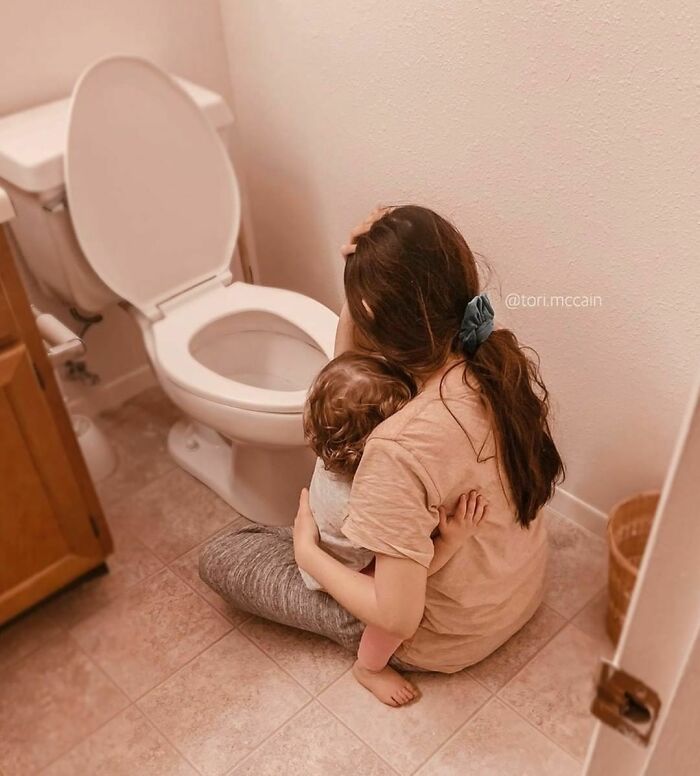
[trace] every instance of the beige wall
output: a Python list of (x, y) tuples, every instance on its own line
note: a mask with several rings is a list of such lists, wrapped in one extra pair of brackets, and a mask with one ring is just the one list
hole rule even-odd
[[(67, 94), (77, 74), (90, 60), (117, 51), (143, 54), (168, 69), (229, 96), (228, 52), (239, 132), (239, 173), (247, 180), (263, 281), (307, 292), (337, 308), (340, 299), (341, 265), (336, 252), (349, 227), (375, 202), (419, 201), (450, 215), (496, 271), (491, 286), (500, 318), (541, 353), (546, 378), (555, 398), (558, 431), (569, 467), (568, 490), (587, 503), (605, 510), (619, 496), (660, 483), (700, 348), (698, 197), (693, 154), (698, 123), (697, 69), (692, 48), (699, 29), (697, 6), (689, 0), (570, 3), (500, 0), (487, 4), (359, 1), (349, 3), (222, 0), (223, 35), (216, 0), (21, 0), (0, 0), (0, 115)], [(140, 338), (128, 317), (114, 310), (109, 321), (89, 334), (90, 364), (107, 382), (145, 363)], [(508, 293), (540, 295), (595, 294), (604, 298), (601, 309), (506, 309), (503, 300)]]
[[(487, 3), (354, 0), (350, 3), (221, 0), (234, 92), (263, 280), (312, 294), (338, 307), (341, 265), (336, 251), (349, 229), (373, 204), (418, 201), (450, 215), (497, 272), (491, 284), (499, 317), (541, 353), (544, 373), (555, 399), (558, 432), (570, 472), (565, 488), (588, 504), (605, 510), (621, 495), (660, 484), (700, 352), (700, 281), (697, 168), (698, 80), (696, 44), (699, 30), (697, 5), (689, 0), (654, 3), (644, 0), (592, 0), (584, 3), (502, 0)], [(508, 293), (540, 295), (593, 294), (603, 297), (601, 309), (505, 309), (503, 300)]]
[(44, 0), (0, 0), (0, 115), (68, 95), (77, 77), (86, 66), (98, 58), (115, 53), (133, 54), (148, 57), (166, 69), (228, 96), (229, 84), (224, 43), (221, 31), (219, 6), (217, 0), (63, 0), (51, 3)]
[[(230, 101), (229, 77), (218, 0), (31, 0), (0, 0), (0, 116), (69, 95), (77, 75), (92, 61), (112, 53), (127, 53), (145, 56), (168, 70), (221, 93)], [(104, 385), (118, 385), (120, 379), (147, 365), (141, 336), (130, 316), (115, 306), (107, 311), (104, 322), (91, 330), (87, 336), (89, 369), (98, 372)], [(69, 397), (99, 397), (100, 392), (73, 384), (65, 384)], [(63, 309), (34, 293), (35, 301), (70, 322)], [(103, 397), (108, 400), (119, 395), (118, 390)]]

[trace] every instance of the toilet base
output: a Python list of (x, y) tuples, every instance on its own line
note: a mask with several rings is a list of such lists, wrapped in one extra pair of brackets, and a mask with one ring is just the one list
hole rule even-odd
[(184, 418), (173, 425), (168, 436), (168, 450), (179, 466), (205, 484), (241, 515), (259, 524), (275, 526), (291, 525), (296, 515), (300, 490), (309, 484), (314, 464), (314, 456), (308, 448), (266, 448), (235, 444), (203, 424)]

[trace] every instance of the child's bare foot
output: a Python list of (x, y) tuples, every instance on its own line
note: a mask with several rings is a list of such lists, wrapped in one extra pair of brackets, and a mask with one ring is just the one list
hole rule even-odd
[(386, 705), (395, 706), (400, 706), (410, 702), (416, 698), (417, 694), (416, 688), (396, 671), (388, 666), (378, 671), (371, 671), (356, 661), (352, 667), (353, 674), (359, 683), (371, 692)]

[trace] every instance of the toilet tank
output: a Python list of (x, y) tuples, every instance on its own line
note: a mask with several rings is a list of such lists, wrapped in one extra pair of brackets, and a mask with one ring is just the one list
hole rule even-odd
[[(12, 201), (16, 215), (9, 226), (28, 269), (46, 293), (86, 313), (97, 313), (119, 299), (95, 274), (79, 247), (73, 228), (65, 195), (63, 162), (70, 110), (70, 97), (0, 118), (0, 186), (6, 190)], [(199, 106), (226, 143), (225, 131), (234, 118), (224, 99), (218, 94), (180, 78), (175, 78)]]

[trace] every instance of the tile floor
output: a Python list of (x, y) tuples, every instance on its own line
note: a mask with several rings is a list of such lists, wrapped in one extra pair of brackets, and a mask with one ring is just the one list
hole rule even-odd
[(552, 550), (549, 588), (544, 605), (525, 628), (487, 660), (456, 676), (420, 675), (413, 678), (423, 694), (419, 702), (399, 710), (380, 706), (348, 673), (352, 658), (329, 641), (250, 617), (225, 605), (197, 576), (198, 548), (206, 539), (240, 518), (203, 486), (175, 467), (165, 451), (165, 435), (177, 412), (154, 387), (101, 419), (118, 448), (120, 464), (116, 473), (99, 488), (117, 546), (109, 572), (52, 599), (0, 632), (0, 775), (7, 776), (51, 775), (238, 776), (342, 774), (448, 776), (524, 774), (562, 776), (579, 773), (593, 722), (588, 712), (597, 660), (612, 651), (602, 626), (606, 562), (604, 541), (565, 519), (548, 513)]

